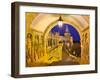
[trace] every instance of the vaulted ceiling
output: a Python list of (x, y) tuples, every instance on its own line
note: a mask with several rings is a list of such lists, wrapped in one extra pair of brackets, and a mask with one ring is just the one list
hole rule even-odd
[(34, 18), (30, 26), (31, 28), (41, 32), (44, 32), (48, 26), (52, 24), (54, 22), (60, 19), (59, 18), (61, 15), (62, 19), (62, 20), (66, 21), (70, 21), (75, 24), (79, 26), (81, 30), (83, 30), (88, 27), (89, 27), (89, 16), (85, 15), (65, 15), (51, 14), (45, 14), (41, 13), (43, 14), (38, 14), (35, 19)]

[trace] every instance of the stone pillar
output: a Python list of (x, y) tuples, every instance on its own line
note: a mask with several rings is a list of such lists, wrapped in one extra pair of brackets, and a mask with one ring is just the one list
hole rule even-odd
[(88, 64), (89, 62), (89, 41), (90, 43), (89, 38), (89, 29), (87, 29), (83, 32), (82, 37), (81, 43), (82, 41), (81, 48), (81, 64)]

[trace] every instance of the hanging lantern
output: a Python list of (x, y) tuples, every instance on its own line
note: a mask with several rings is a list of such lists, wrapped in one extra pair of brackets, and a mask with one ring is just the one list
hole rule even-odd
[(63, 23), (60, 15), (58, 22), (58, 26), (61, 27), (63, 26)]

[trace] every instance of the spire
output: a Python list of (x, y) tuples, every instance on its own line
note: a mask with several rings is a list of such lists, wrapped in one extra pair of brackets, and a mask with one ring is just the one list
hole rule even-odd
[(66, 28), (65, 32), (69, 33), (69, 30), (67, 25)]

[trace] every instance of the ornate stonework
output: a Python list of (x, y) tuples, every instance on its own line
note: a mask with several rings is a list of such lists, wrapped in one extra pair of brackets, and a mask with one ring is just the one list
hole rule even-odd
[[(57, 25), (59, 17), (59, 15), (55, 16), (55, 14), (48, 14), (42, 15), (44, 14), (40, 15), (42, 14), (38, 15), (41, 16), (40, 20), (35, 19), (36, 21), (33, 20), (31, 25), (27, 27), (31, 28), (27, 31), (27, 33), (31, 33), (32, 37), (32, 40), (27, 38), (27, 43), (25, 44), (29, 47), (26, 49), (29, 51), (26, 55), (30, 56), (30, 55), (32, 56), (28, 58), (26, 62), (27, 62), (27, 66), (28, 64), (32, 65), (36, 65), (35, 63), (43, 63), (48, 64), (53, 62), (54, 61), (58, 61), (62, 60), (62, 48), (63, 44), (62, 43), (58, 43), (61, 41), (62, 37), (60, 37), (58, 33), (54, 34), (55, 35), (50, 34), (50, 30), (56, 25)], [(73, 15), (75, 16), (68, 16), (68, 14), (65, 18), (65, 15), (61, 15), (62, 17), (63, 23), (69, 24), (73, 26), (78, 32), (80, 37), (81, 51), (81, 57), (79, 58), (76, 57), (71, 55), (69, 55), (81, 64), (88, 64), (89, 62), (89, 44), (90, 40), (89, 39), (90, 36), (89, 31), (89, 23), (86, 21), (85, 21), (84, 17), (80, 15), (76, 21), (77, 16)], [(80, 19), (82, 19), (84, 23), (82, 23)], [(52, 41), (53, 45), (51, 45), (51, 43)], [(71, 37), (71, 40), (73, 43), (72, 39)], [(32, 64), (30, 63), (34, 63), (35, 64)], [(31, 44), (31, 47), (28, 46), (30, 46)], [(48, 18), (48, 22), (47, 20)], [(51, 59), (52, 57), (52, 61)], [(86, 19), (86, 16), (85, 17)], [(34, 24), (36, 25), (33, 25)]]

